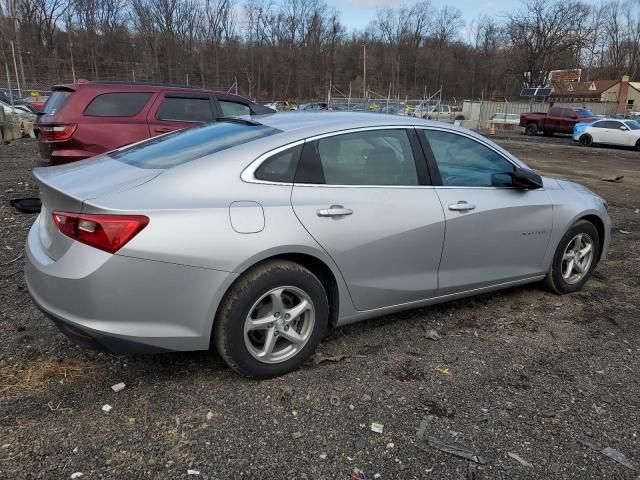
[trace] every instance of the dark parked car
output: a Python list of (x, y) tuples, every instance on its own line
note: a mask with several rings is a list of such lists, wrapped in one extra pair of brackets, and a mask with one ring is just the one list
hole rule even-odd
[(52, 86), (52, 92), (35, 125), (39, 140), (41, 166), (63, 164), (84, 159), (151, 137), (215, 120), (221, 117), (226, 117), (273, 113), (270, 109), (237, 95), (194, 88), (152, 84), (134, 84), (99, 82), (80, 82), (73, 84)]
[(35, 109), (30, 103), (4, 92), (0, 92), (0, 103), (7, 105), (12, 105), (16, 107), (20, 106), (24, 107), (20, 110), (24, 111), (28, 110), (32, 113), (36, 113)]
[(599, 118), (591, 111), (583, 108), (574, 108), (552, 107), (548, 113), (522, 113), (520, 116), (520, 121), (519, 125), (525, 128), (525, 132), (529, 135), (537, 135), (540, 131), (547, 135), (552, 135), (555, 133), (572, 134), (575, 123), (591, 123)]

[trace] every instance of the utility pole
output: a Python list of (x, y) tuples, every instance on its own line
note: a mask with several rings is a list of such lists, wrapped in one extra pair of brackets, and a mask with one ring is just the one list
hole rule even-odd
[(366, 72), (366, 44), (364, 44), (363, 47), (363, 97), (366, 101), (367, 93)]
[(20, 84), (20, 82), (16, 60), (15, 52), (14, 43), (15, 42), (11, 41), (12, 56), (13, 56), (14, 69), (16, 77), (18, 93), (18, 95), (21, 99), (22, 96)]
[(67, 29), (69, 46), (70, 56), (72, 75), (73, 83), (77, 82), (76, 81), (75, 68), (74, 66), (73, 49), (71, 31), (71, 17), (69, 14), (67, 21)]

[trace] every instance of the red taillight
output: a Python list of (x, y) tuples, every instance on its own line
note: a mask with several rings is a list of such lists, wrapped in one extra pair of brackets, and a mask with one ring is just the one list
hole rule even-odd
[(114, 253), (120, 249), (144, 228), (149, 222), (149, 217), (140, 215), (83, 214), (53, 211), (53, 219), (61, 233), (75, 240), (110, 253)]
[(42, 138), (47, 141), (61, 141), (68, 140), (72, 136), (76, 129), (77, 125), (75, 124), (61, 124), (57, 125), (42, 125), (38, 127), (41, 133)]

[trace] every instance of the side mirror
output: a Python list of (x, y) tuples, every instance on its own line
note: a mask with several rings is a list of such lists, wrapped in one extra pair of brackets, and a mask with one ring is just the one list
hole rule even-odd
[(628, 130), (626, 129), (628, 128), (624, 126), (620, 126), (619, 129), (619, 130), (624, 131)]
[(510, 173), (512, 180), (512, 185), (517, 188), (526, 189), (536, 189), (543, 188), (543, 182), (541, 177), (536, 173), (530, 170), (516, 167), (514, 171)]

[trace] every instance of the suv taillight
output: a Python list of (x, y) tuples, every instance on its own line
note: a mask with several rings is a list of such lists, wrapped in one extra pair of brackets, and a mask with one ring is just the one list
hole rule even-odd
[(84, 214), (54, 211), (52, 215), (55, 223), (61, 233), (77, 241), (110, 253), (114, 253), (120, 249), (144, 228), (149, 222), (149, 218), (141, 215)]
[(76, 129), (77, 125), (75, 124), (61, 124), (57, 125), (42, 125), (38, 127), (41, 133), (42, 138), (47, 141), (61, 141), (68, 140), (72, 136)]

